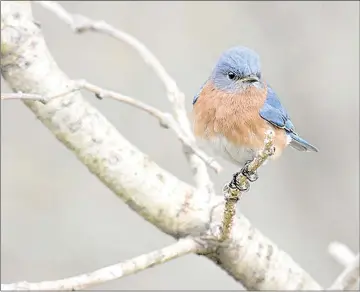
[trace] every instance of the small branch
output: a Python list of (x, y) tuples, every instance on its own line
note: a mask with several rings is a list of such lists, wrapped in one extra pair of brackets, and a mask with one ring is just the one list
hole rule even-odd
[[(236, 187), (232, 187), (231, 183), (225, 185), (223, 192), (226, 201), (225, 203), (223, 219), (221, 232), (220, 241), (223, 241), (229, 238), (232, 227), (233, 222), (236, 212), (236, 204), (242, 194), (241, 190), (244, 189), (244, 190), (249, 188), (249, 184), (248, 180), (245, 175), (240, 172), (236, 177)], [(266, 134), (264, 144), (264, 149), (260, 151), (247, 167), (247, 171), (250, 173), (255, 173), (258, 168), (271, 156), (274, 154), (275, 149), (273, 146), (273, 140), (274, 132), (270, 129)]]
[(153, 107), (135, 99), (110, 90), (103, 89), (97, 86), (82, 80), (75, 82), (77, 83), (77, 87), (86, 89), (94, 93), (102, 98), (111, 98), (121, 102), (123, 102), (133, 106), (146, 112), (158, 119), (161, 125), (166, 128), (171, 128), (176, 134), (181, 142), (193, 153), (203, 160), (207, 165), (213, 169), (218, 173), (221, 171), (221, 167), (214, 159), (210, 157), (204, 152), (197, 147), (184, 133), (181, 129), (176, 121), (171, 114), (165, 113)]
[[(190, 123), (186, 111), (184, 103), (185, 98), (184, 94), (180, 91), (175, 82), (170, 76), (160, 62), (151, 52), (146, 46), (134, 37), (112, 26), (104, 21), (94, 21), (82, 15), (76, 14), (76, 15), (68, 13), (59, 3), (52, 1), (35, 1), (58, 16), (63, 21), (71, 27), (74, 32), (81, 33), (88, 31), (92, 31), (105, 34), (116, 39), (126, 43), (136, 50), (143, 59), (145, 63), (151, 67), (162, 82), (166, 88), (168, 99), (172, 104), (176, 119), (179, 124), (181, 129), (188, 138), (191, 144), (195, 144), (195, 138), (192, 133)], [(185, 147), (184, 152), (189, 162), (198, 189), (203, 190), (214, 195), (215, 193), (213, 186), (205, 165), (200, 158), (193, 154), (188, 152)], [(220, 165), (213, 160), (212, 164), (217, 164), (220, 172), (221, 168)]]
[(22, 282), (10, 284), (1, 284), (1, 291), (10, 290), (78, 290), (87, 288), (127, 276), (174, 259), (190, 253), (201, 252), (205, 248), (192, 238), (187, 238), (178, 240), (177, 242), (162, 249), (148, 253), (120, 263), (97, 270), (93, 272), (55, 281), (46, 281), (35, 283)]
[(43, 103), (52, 99), (65, 96), (65, 95), (69, 94), (78, 90), (79, 89), (75, 87), (63, 92), (52, 96), (48, 96), (48, 97), (37, 94), (33, 94), (20, 92), (12, 93), (1, 93), (1, 100), (28, 100), (39, 101)]
[(328, 250), (329, 254), (339, 263), (343, 266), (345, 267), (352, 263), (354, 261), (356, 254), (351, 251), (349, 247), (342, 243), (338, 242), (331, 242), (329, 245)]
[(20, 92), (16, 93), (1, 93), (1, 100), (16, 100), (20, 99), (25, 100), (37, 100), (41, 101), (43, 100), (43, 96), (34, 94), (28, 94)]
[(359, 260), (360, 262), (359, 254), (355, 255), (350, 249), (349, 247), (342, 243), (338, 242), (333, 242), (329, 244), (328, 251), (331, 256), (339, 263), (345, 267), (344, 271), (341, 273), (332, 285), (328, 290), (360, 290), (360, 286), (359, 280), (360, 282)]
[(328, 290), (355, 290), (359, 291), (360, 289), (360, 271), (359, 266), (360, 258), (359, 254), (356, 255), (352, 261), (344, 270), (338, 277)]

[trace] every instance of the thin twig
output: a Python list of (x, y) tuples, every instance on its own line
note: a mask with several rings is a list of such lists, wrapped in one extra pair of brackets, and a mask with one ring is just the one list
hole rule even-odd
[(44, 103), (49, 100), (67, 95), (78, 90), (79, 89), (75, 87), (68, 90), (58, 94), (52, 96), (48, 96), (48, 97), (37, 94), (25, 93), (21, 92), (9, 93), (1, 93), (1, 100), (19, 100), (17, 99), (24, 100), (36, 100), (40, 101)]
[(360, 289), (360, 271), (359, 266), (360, 258), (359, 254), (357, 254), (352, 261), (344, 270), (338, 277), (328, 290), (355, 290), (359, 291)]
[(342, 243), (338, 242), (330, 242), (328, 249), (329, 254), (339, 263), (345, 267), (344, 271), (341, 273), (332, 285), (328, 290), (356, 290), (354, 289), (360, 290), (359, 281), (360, 281), (359, 268), (359, 254), (355, 255), (349, 247)]
[(77, 90), (84, 89), (94, 93), (102, 98), (111, 98), (124, 103), (131, 105), (148, 113), (159, 120), (162, 127), (169, 128), (173, 130), (181, 142), (188, 148), (189, 152), (193, 153), (201, 159), (210, 167), (214, 169), (217, 173), (221, 171), (221, 166), (212, 158), (196, 146), (184, 133), (180, 128), (178, 124), (175, 120), (172, 115), (161, 111), (154, 107), (135, 99), (116, 92), (104, 89), (99, 87), (84, 80), (78, 80), (74, 82), (73, 88), (69, 90), (50, 97), (46, 97), (36, 94), (25, 94), (20, 92), (16, 93), (1, 93), (1, 99), (25, 99), (38, 100), (44, 103), (52, 99), (64, 96)]
[(159, 120), (160, 123), (163, 127), (170, 128), (175, 132), (181, 142), (193, 153), (201, 159), (210, 167), (216, 171), (217, 173), (221, 171), (221, 167), (214, 159), (210, 157), (204, 152), (197, 147), (181, 129), (176, 121), (171, 114), (162, 112), (156, 108), (146, 104), (140, 101), (135, 99), (110, 90), (103, 89), (95, 85), (90, 83), (83, 80), (79, 80), (78, 83), (78, 87), (86, 89), (94, 93), (102, 98), (111, 98), (121, 102), (123, 102), (136, 107), (148, 113)]
[(343, 266), (345, 267), (352, 263), (353, 262), (356, 255), (351, 251), (349, 247), (342, 243), (338, 242), (331, 242), (328, 247), (328, 251), (331, 256), (339, 263)]
[(1, 93), (1, 100), (16, 100), (20, 99), (35, 100), (43, 100), (43, 96), (34, 94), (30, 94), (19, 92), (15, 93)]
[[(195, 138), (192, 133), (190, 124), (184, 104), (185, 96), (178, 88), (175, 81), (172, 79), (160, 62), (144, 44), (131, 35), (117, 29), (104, 21), (94, 21), (82, 15), (76, 14), (71, 14), (64, 9), (59, 3), (52, 1), (36, 1), (45, 8), (56, 14), (59, 18), (70, 26), (75, 32), (80, 33), (88, 31), (92, 31), (105, 34), (126, 43), (136, 50), (146, 63), (152, 68), (164, 85), (166, 89), (168, 98), (172, 104), (175, 115), (175, 119), (179, 124), (181, 129), (188, 138), (192, 145), (195, 143)], [(196, 182), (198, 189), (203, 190), (211, 194), (215, 194), (213, 186), (205, 165), (201, 159), (192, 153), (189, 153), (185, 147), (184, 152), (188, 160), (191, 167), (195, 182)]]
[[(241, 195), (241, 189), (245, 189), (249, 187), (248, 185), (249, 183), (247, 178), (241, 173), (236, 177), (237, 181), (237, 188), (231, 187), (231, 183), (225, 185), (223, 192), (226, 201), (224, 209), (221, 233), (220, 237), (220, 241), (223, 241), (229, 238), (232, 227), (233, 222), (236, 212), (236, 204)], [(254, 159), (250, 163), (247, 167), (247, 171), (254, 173), (269, 157), (273, 155), (275, 150), (273, 146), (273, 138), (274, 132), (270, 129), (266, 134), (264, 144), (264, 149), (260, 151)]]
[(78, 290), (87, 288), (117, 279), (122, 278), (126, 276), (177, 258), (190, 253), (195, 253), (202, 252), (205, 247), (201, 245), (195, 240), (191, 238), (184, 238), (175, 243), (156, 251), (141, 255), (132, 259), (88, 273), (64, 279), (53, 281), (46, 281), (35, 283), (22, 282), (10, 284), (1, 284), (1, 291), (8, 290)]

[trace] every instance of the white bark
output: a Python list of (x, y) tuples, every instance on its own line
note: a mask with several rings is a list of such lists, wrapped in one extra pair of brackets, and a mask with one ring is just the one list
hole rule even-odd
[(360, 275), (360, 255), (358, 254), (354, 258), (352, 262), (348, 264), (344, 270), (338, 277), (333, 284), (328, 290), (350, 290), (354, 291), (355, 290), (359, 291), (360, 289), (360, 285), (359, 281)]

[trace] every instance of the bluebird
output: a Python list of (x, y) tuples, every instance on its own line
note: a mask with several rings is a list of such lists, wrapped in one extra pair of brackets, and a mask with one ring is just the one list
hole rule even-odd
[[(244, 172), (247, 165), (264, 146), (265, 135), (269, 128), (273, 129), (275, 153), (272, 157), (277, 159), (288, 145), (299, 151), (311, 151), (318, 152), (318, 149), (303, 139), (295, 132), (295, 128), (286, 110), (281, 104), (277, 95), (270, 85), (265, 82), (261, 73), (260, 59), (257, 53), (248, 48), (239, 46), (228, 49), (222, 54), (209, 77), (194, 97), (193, 102), (193, 119), (194, 133), (197, 138), (205, 142), (216, 154), (241, 167)], [(252, 180), (248, 177), (250, 181), (256, 180), (257, 176)]]

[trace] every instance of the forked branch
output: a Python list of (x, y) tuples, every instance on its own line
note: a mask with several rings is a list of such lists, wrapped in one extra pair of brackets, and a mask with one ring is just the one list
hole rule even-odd
[[(121, 41), (131, 46), (143, 58), (144, 62), (150, 66), (165, 86), (167, 92), (167, 96), (172, 105), (175, 115), (175, 119), (191, 144), (195, 144), (195, 139), (192, 133), (185, 106), (185, 94), (181, 92), (173, 78), (167, 72), (160, 62), (146, 46), (133, 36), (114, 27), (103, 20), (97, 21), (78, 14), (72, 14), (67, 11), (59, 4), (53, 1), (36, 1), (44, 7), (52, 12), (72, 28), (74, 32), (81, 33), (91, 31), (104, 34)], [(201, 191), (214, 193), (213, 185), (209, 176), (205, 165), (200, 158), (191, 152), (187, 152), (187, 149), (183, 149), (189, 162), (197, 186)], [(211, 160), (214, 169), (218, 172), (222, 169), (217, 162)]]

